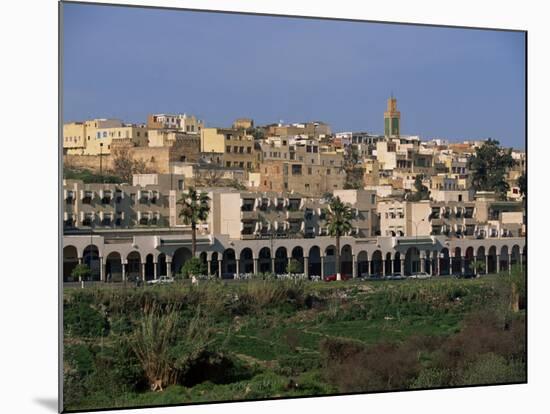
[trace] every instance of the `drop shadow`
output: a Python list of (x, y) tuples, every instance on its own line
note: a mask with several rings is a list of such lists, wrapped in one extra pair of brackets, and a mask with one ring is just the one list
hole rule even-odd
[(35, 402), (40, 405), (52, 411), (57, 413), (58, 411), (58, 399), (56, 398), (35, 398), (34, 401)]

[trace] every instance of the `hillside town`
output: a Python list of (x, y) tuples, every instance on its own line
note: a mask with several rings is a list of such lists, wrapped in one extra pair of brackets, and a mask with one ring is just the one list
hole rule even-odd
[[(524, 150), (502, 147), (493, 139), (475, 139), (453, 142), (443, 138), (426, 139), (401, 133), (401, 114), (392, 95), (383, 114), (384, 135), (360, 131), (333, 131), (330, 125), (321, 121), (259, 125), (249, 118), (236, 119), (231, 126), (209, 126), (208, 122), (188, 114), (150, 114), (145, 124), (129, 124), (117, 119), (91, 119), (63, 124), (63, 280), (71, 282), (73, 269), (82, 262), (90, 267), (92, 280), (114, 282), (135, 279), (147, 281), (178, 274), (185, 262), (195, 255), (204, 263), (209, 277), (238, 278), (248, 274), (288, 272), (291, 259), (297, 262), (301, 275), (322, 278), (337, 273), (339, 278), (376, 277), (425, 273), (433, 276), (503, 271), (526, 261), (525, 184), (526, 158)], [(326, 225), (327, 208), (336, 197), (351, 208), (351, 226), (336, 244)], [(209, 213), (192, 228), (181, 213), (180, 198), (191, 189), (207, 194)], [(502, 175), (493, 179), (483, 168), (496, 157), (504, 163), (493, 169)], [(337, 256), (341, 261), (341, 269), (336, 269)]]

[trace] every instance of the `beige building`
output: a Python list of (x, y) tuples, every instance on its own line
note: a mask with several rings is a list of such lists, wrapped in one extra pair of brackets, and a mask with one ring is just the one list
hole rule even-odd
[(222, 154), (222, 165), (226, 167), (236, 167), (245, 169), (249, 171), (256, 171), (259, 163), (254, 146), (254, 139), (251, 135), (247, 135), (244, 130), (213, 128), (204, 128), (201, 132), (201, 151), (204, 153)]
[(381, 236), (395, 237), (396, 236), (427, 236), (431, 234), (431, 226), (429, 218), (431, 212), (430, 201), (417, 202), (395, 201), (391, 201), (381, 201), (377, 207), (380, 218), (380, 232)]
[(143, 125), (127, 125), (116, 119), (94, 119), (80, 123), (76, 122), (64, 124), (63, 133), (63, 147), (66, 154), (71, 155), (107, 155), (111, 153), (111, 146), (118, 141), (130, 141), (132, 145), (141, 147), (148, 146), (148, 129)]
[(188, 134), (199, 134), (204, 126), (204, 122), (193, 115), (181, 114), (149, 114), (147, 120), (147, 129), (173, 129)]

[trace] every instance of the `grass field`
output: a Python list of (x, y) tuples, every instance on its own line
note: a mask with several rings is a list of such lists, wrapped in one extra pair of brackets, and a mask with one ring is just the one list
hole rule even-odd
[[(119, 289), (104, 286), (87, 289), (66, 289), (64, 294), (65, 406), (67, 410), (266, 398), (448, 386), (525, 381), (525, 351), (524, 278), (517, 270), (513, 276), (489, 276), (478, 279), (444, 279), (367, 282), (352, 281), (324, 283), (253, 280), (243, 283), (206, 282), (198, 286), (181, 285)], [(161, 392), (152, 392), (149, 387), (158, 378), (165, 389)]]

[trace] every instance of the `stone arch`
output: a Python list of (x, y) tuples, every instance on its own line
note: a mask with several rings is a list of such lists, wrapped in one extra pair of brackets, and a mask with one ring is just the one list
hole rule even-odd
[(509, 271), (509, 250), (507, 245), (503, 245), (500, 250), (500, 271)]
[(392, 256), (391, 252), (387, 252), (385, 256), (384, 274), (385, 275), (389, 275), (393, 273), (393, 265)]
[(452, 274), (461, 274), (462, 272), (462, 250), (461, 248), (457, 246), (454, 250), (452, 260), (451, 259), (452, 263), (451, 266)]
[(334, 275), (336, 272), (336, 248), (334, 245), (330, 245), (325, 248), (324, 270), (324, 274), (327, 275)]
[(99, 250), (96, 245), (90, 244), (84, 249), (83, 254), (82, 263), (86, 265), (90, 268), (91, 272), (90, 280), (95, 281), (100, 281), (100, 267)]
[(479, 246), (477, 249), (476, 255), (476, 259), (478, 263), (482, 263), (484, 267), (476, 269), (476, 274), (480, 275), (481, 274), (486, 274), (487, 272), (485, 254), (486, 256), (486, 251), (484, 246)]
[(303, 273), (304, 271), (304, 252), (302, 247), (301, 246), (297, 246), (292, 249), (291, 255), (292, 259), (297, 260), (300, 264), (300, 268), (299, 273)]
[(258, 260), (259, 272), (262, 273), (271, 273), (273, 272), (272, 265), (271, 250), (267, 247), (263, 247), (259, 252), (258, 256)]
[(309, 256), (308, 254), (309, 262), (309, 276), (323, 276), (321, 270), (321, 259), (320, 248), (317, 246), (312, 246), (309, 251)]
[(286, 247), (282, 246), (278, 248), (277, 248), (275, 252), (275, 273), (278, 274), (285, 274), (288, 262), (288, 258), (287, 251)]
[(120, 253), (116, 251), (109, 253), (105, 260), (106, 278), (107, 282), (119, 282), (123, 280), (122, 267), (122, 257)]
[(443, 248), (439, 254), (439, 271), (441, 275), (450, 275), (451, 273), (450, 256), (449, 249), (447, 248)]
[(475, 273), (474, 264), (474, 260), (475, 256), (474, 253), (474, 249), (472, 246), (468, 246), (470, 247), (467, 247), (464, 255), (464, 267), (465, 271), (467, 274), (471, 274)]
[(393, 263), (393, 273), (396, 274), (402, 274), (403, 272), (402, 268), (401, 267), (401, 254), (400, 252), (396, 252), (394, 256)]
[(383, 264), (383, 258), (382, 253), (380, 250), (376, 250), (375, 252), (374, 250), (371, 260), (371, 270), (372, 270), (371, 274), (375, 276), (382, 276)]
[(518, 246), (517, 244), (513, 246), (511, 252), (511, 264), (513, 268), (514, 268), (518, 267), (521, 259), (520, 250), (519, 244)]
[(72, 281), (72, 277), (71, 274), (73, 270), (78, 264), (78, 252), (75, 246), (70, 245), (63, 248), (63, 281), (65, 282)]
[(242, 273), (253, 273), (254, 271), (254, 266), (253, 253), (251, 248), (245, 248), (241, 250), (239, 257), (239, 271)]
[(141, 274), (141, 254), (137, 251), (133, 251), (128, 254), (127, 258), (126, 271), (126, 277), (129, 281), (141, 279), (142, 275)]
[(368, 252), (366, 251), (360, 251), (358, 255), (357, 254), (357, 259), (358, 273), (360, 277), (367, 277), (371, 274), (369, 272), (369, 267)]
[(236, 271), (236, 259), (235, 252), (232, 248), (224, 250), (223, 254), (222, 263), (222, 278), (234, 278)]
[(340, 258), (341, 265), (340, 272), (341, 274), (351, 278), (353, 274), (353, 260), (352, 249), (349, 244), (345, 244), (341, 249), (341, 253)]
[(527, 246), (525, 245), (522, 250), (522, 263), (525, 268), (527, 265)]
[(163, 276), (167, 276), (167, 267), (166, 254), (162, 253), (158, 255), (157, 262), (157, 273), (158, 277)]
[(186, 247), (181, 247), (176, 250), (172, 256), (172, 275), (176, 275), (180, 273), (184, 265), (192, 256), (191, 250)]
[(487, 270), (487, 274), (496, 273), (497, 269), (497, 250), (495, 246), (494, 245), (489, 248), (487, 258), (487, 265), (488, 263)]
[(213, 252), (211, 256), (211, 273), (212, 275), (216, 275), (216, 277), (220, 277), (219, 271), (219, 267), (218, 263), (219, 261), (219, 257), (218, 252)]
[(410, 275), (416, 273), (420, 271), (420, 251), (415, 247), (411, 247), (407, 249), (405, 256), (405, 275)]
[(152, 254), (147, 254), (145, 262), (145, 274), (144, 276), (145, 280), (153, 280), (155, 277), (155, 270), (154, 255)]

